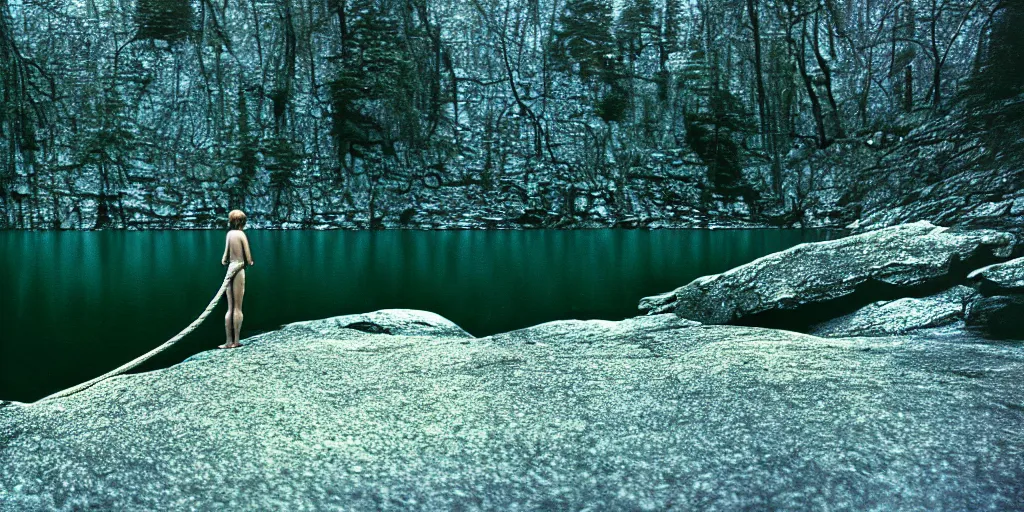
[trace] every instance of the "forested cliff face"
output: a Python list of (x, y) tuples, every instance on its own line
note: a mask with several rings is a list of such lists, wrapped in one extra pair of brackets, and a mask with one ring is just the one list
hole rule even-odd
[(274, 0), (0, 0), (0, 89), (0, 228), (203, 227), (221, 225), (227, 209), (242, 208), (262, 227), (419, 227), (807, 225), (883, 224), (946, 215), (945, 224), (1014, 222), (1024, 216), (1023, 158), (1024, 4), (1017, 0)]

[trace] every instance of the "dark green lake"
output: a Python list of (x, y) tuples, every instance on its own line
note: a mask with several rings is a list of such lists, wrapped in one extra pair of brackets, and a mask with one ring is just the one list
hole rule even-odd
[[(247, 272), (242, 339), (292, 322), (387, 308), (424, 309), (443, 315), (478, 337), (558, 319), (620, 319), (635, 315), (640, 297), (668, 291), (702, 275), (717, 273), (795, 244), (840, 236), (823, 230), (714, 230), (442, 231), (247, 231), (256, 265)], [(0, 231), (0, 399), (30, 401), (96, 376), (157, 346), (184, 328), (201, 312), (219, 286), (225, 269), (218, 263), (224, 247), (224, 231), (75, 232), (30, 232)], [(224, 301), (198, 330), (139, 369), (144, 371), (167, 366), (224, 342), (224, 305)]]

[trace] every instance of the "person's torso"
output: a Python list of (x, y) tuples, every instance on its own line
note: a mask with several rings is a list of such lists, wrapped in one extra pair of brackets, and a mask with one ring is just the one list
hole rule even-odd
[(232, 230), (227, 233), (228, 255), (228, 259), (231, 261), (239, 261), (246, 262), (243, 240), (244, 236), (240, 230)]

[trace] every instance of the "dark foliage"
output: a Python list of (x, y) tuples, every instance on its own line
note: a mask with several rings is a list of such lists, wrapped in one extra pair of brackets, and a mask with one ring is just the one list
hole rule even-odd
[(149, 39), (162, 40), (173, 43), (184, 39), (193, 33), (194, 19), (194, 14), (191, 3), (187, 0), (137, 0), (134, 18), (137, 26), (136, 39)]

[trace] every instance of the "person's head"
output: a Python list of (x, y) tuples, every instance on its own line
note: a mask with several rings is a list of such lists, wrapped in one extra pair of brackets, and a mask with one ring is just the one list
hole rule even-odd
[(229, 225), (229, 229), (236, 230), (234, 229), (242, 230), (246, 223), (246, 215), (240, 210), (235, 209), (231, 211), (228, 216)]

